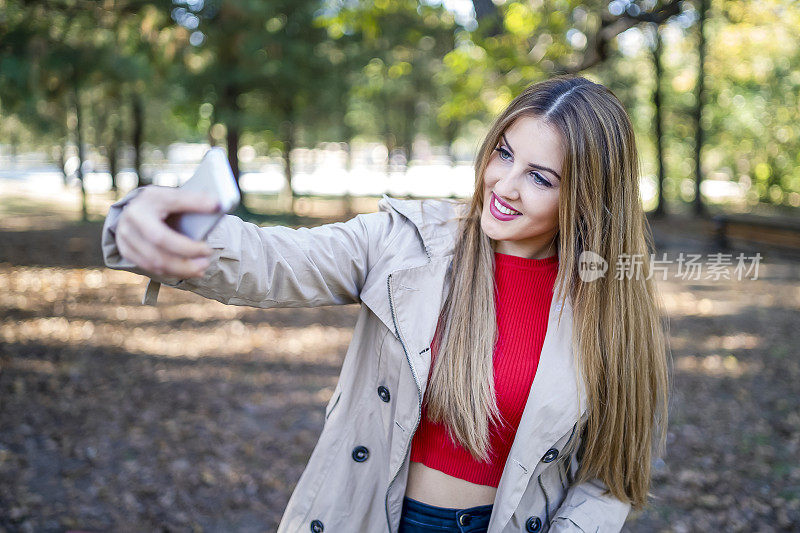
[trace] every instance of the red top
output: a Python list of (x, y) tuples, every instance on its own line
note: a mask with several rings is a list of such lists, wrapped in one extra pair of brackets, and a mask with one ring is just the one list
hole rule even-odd
[[(443, 425), (430, 423), (423, 406), (422, 420), (413, 439), (410, 459), (455, 477), (478, 484), (497, 487), (529, 394), (536, 371), (545, 335), (558, 265), (557, 255), (541, 259), (531, 259), (495, 252), (495, 298), (498, 338), (494, 353), (493, 364), (496, 396), (500, 412), (509, 425), (498, 428), (494, 425), (490, 426), (490, 454), (494, 459), (489, 463), (477, 462), (467, 450), (451, 441)], [(432, 344), (431, 351), (431, 376), (437, 348)]]

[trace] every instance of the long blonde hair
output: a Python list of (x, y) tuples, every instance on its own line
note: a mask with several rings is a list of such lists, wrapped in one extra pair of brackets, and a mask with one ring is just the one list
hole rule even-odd
[[(501, 421), (494, 390), (493, 359), (496, 336), (493, 271), (495, 242), (482, 232), (480, 220), (484, 202), (484, 172), (502, 133), (520, 116), (538, 116), (560, 133), (565, 146), (556, 238), (559, 261), (554, 293), (570, 299), (573, 310), (573, 345), (580, 376), (585, 385), (588, 405), (582, 436), (581, 464), (575, 482), (599, 477), (614, 496), (639, 508), (647, 502), (652, 452), (663, 449), (667, 417), (668, 369), (663, 305), (649, 272), (652, 235), (640, 201), (638, 157), (631, 121), (620, 102), (607, 88), (581, 77), (559, 76), (529, 86), (495, 119), (476, 156), (474, 196), (465, 207), (448, 279), (449, 285), (434, 343), (438, 349), (425, 397), (427, 415), (433, 422), (444, 422), (451, 437), (480, 461), (489, 461), (489, 425)], [(591, 282), (583, 282), (578, 275), (578, 258), (585, 249), (599, 254), (610, 264), (606, 276)], [(639, 276), (617, 276), (616, 262), (627, 254), (640, 257), (642, 270)]]

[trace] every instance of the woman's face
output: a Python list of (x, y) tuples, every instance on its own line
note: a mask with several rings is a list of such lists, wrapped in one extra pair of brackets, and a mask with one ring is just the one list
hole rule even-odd
[(565, 152), (560, 134), (553, 128), (536, 117), (523, 116), (515, 120), (504, 132), (491, 157), (484, 174), (484, 204), (481, 219), (481, 227), (488, 236), (497, 241), (496, 251), (505, 254), (537, 259), (548, 257), (556, 253), (554, 238), (558, 229), (558, 211), (561, 173)]

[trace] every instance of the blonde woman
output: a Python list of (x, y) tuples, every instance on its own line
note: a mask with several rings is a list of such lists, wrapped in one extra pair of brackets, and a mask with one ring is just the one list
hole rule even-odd
[[(161, 187), (138, 188), (111, 208), (102, 234), (106, 265), (151, 276), (148, 298), (153, 303), (159, 282), (234, 305), (290, 307), (361, 303), (361, 310), (336, 388), (326, 408), (323, 431), (284, 513), (278, 532), (455, 532), (620, 531), (629, 510), (646, 505), (652, 455), (663, 442), (667, 412), (667, 361), (660, 300), (648, 272), (651, 237), (639, 198), (637, 153), (630, 121), (619, 101), (603, 86), (579, 77), (559, 77), (532, 85), (514, 99), (492, 124), (476, 158), (474, 195), (466, 202), (381, 199), (378, 212), (314, 228), (260, 227), (226, 215), (204, 244), (174, 233), (162, 222), (170, 213), (214, 210), (208, 199)], [(623, 263), (639, 265), (638, 272), (619, 268)]]

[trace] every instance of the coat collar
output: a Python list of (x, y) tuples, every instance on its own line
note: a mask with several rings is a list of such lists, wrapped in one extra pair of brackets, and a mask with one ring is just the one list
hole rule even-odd
[[(395, 212), (407, 219), (414, 228), (426, 254), (413, 254), (402, 251), (393, 259), (386, 269), (379, 269), (381, 278), (365, 285), (360, 295), (362, 301), (384, 324), (389, 330), (397, 334), (390, 304), (390, 299), (387, 289), (392, 277), (386, 278), (392, 271), (400, 272), (418, 267), (423, 267), (434, 262), (438, 265), (440, 259), (452, 257), (452, 251), (456, 238), (460, 203), (447, 200), (407, 200), (392, 198), (384, 194), (378, 205), (380, 211)], [(438, 276), (429, 277), (421, 276), (435, 285), (443, 283), (444, 273), (440, 273), (441, 280)], [(404, 290), (402, 282), (395, 279), (395, 287)], [(439, 267), (433, 264), (434, 271)], [(432, 305), (428, 300), (427, 305)]]
[(407, 218), (416, 228), (423, 243), (424, 248), (429, 258), (445, 255), (452, 252), (457, 229), (456, 217), (460, 215), (467, 206), (464, 202), (453, 201), (445, 199), (429, 200), (405, 200), (392, 198), (384, 194), (378, 204), (380, 210), (393, 209)]

